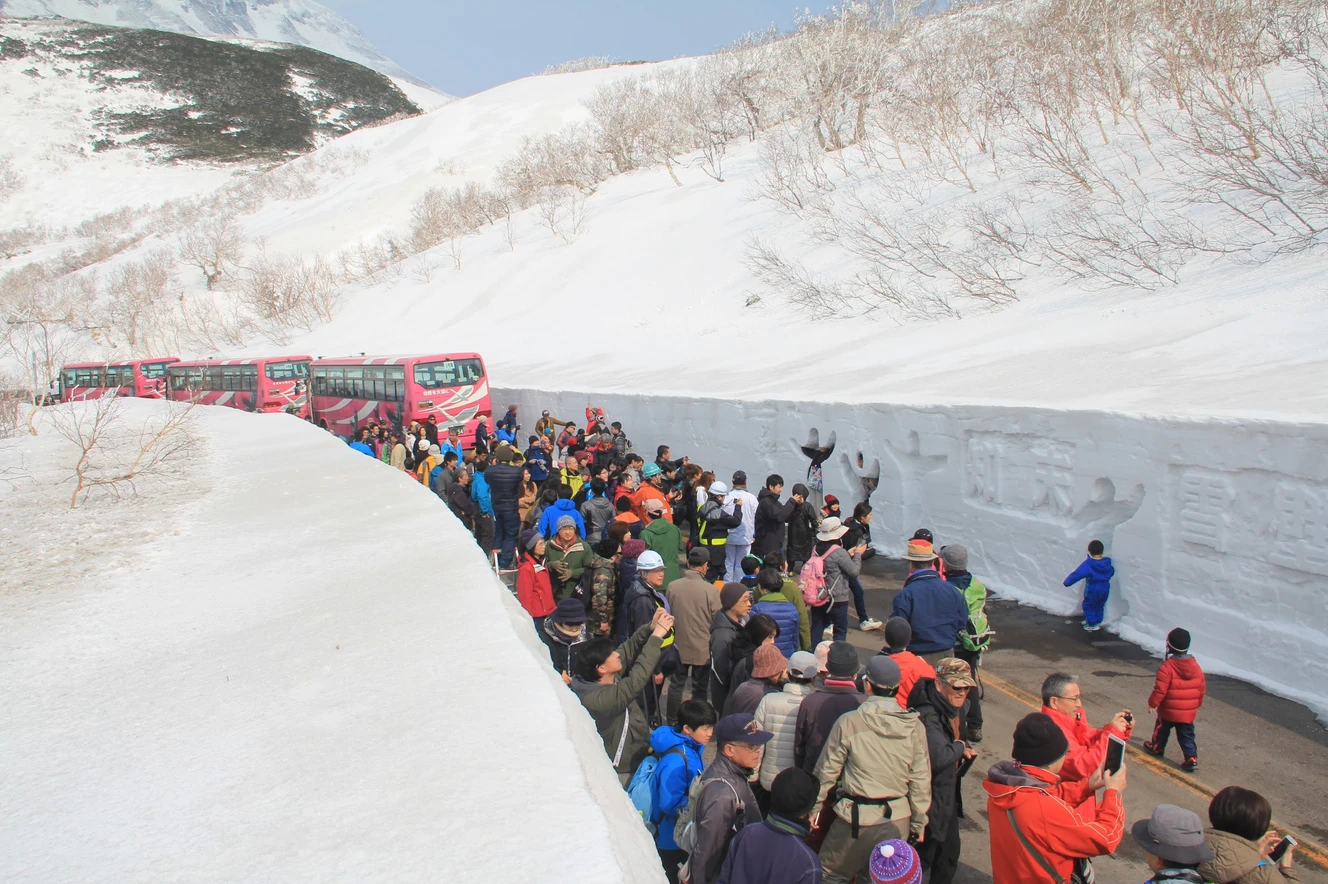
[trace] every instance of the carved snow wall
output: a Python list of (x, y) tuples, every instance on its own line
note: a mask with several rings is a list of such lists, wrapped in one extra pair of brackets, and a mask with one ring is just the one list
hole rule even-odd
[(1062, 615), (1079, 611), (1082, 586), (1067, 590), (1061, 581), (1084, 558), (1089, 540), (1102, 540), (1117, 569), (1106, 614), (1109, 629), (1159, 653), (1169, 630), (1180, 625), (1193, 632), (1195, 654), (1208, 669), (1253, 682), (1328, 715), (1328, 428), (1324, 426), (1251, 421), (1199, 421), (995, 407), (930, 407), (785, 401), (744, 402), (680, 397), (495, 389), (495, 411), (516, 402), (526, 436), (543, 410), (582, 426), (589, 401), (624, 425), (637, 453), (650, 462), (663, 442), (728, 480), (736, 469), (746, 470), (754, 494), (769, 472), (784, 476), (787, 492), (795, 482), (806, 482), (810, 461), (803, 448), (833, 448), (823, 467), (825, 491), (840, 498), (846, 513), (867, 494), (875, 512), (873, 539), (882, 554), (897, 555), (917, 527), (930, 527), (939, 543), (962, 543), (970, 550), (970, 567), (994, 592)]

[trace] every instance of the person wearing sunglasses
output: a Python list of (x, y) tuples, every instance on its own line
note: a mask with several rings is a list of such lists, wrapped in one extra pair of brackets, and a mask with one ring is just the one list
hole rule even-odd
[(977, 686), (968, 662), (955, 657), (948, 657), (938, 662), (933, 677), (919, 679), (912, 687), (907, 706), (917, 713), (925, 728), (931, 772), (931, 798), (925, 835), (918, 847), (923, 869), (931, 869), (931, 884), (951, 884), (958, 870), (960, 853), (959, 800), (961, 779), (977, 752), (968, 745), (967, 720), (970, 694)]

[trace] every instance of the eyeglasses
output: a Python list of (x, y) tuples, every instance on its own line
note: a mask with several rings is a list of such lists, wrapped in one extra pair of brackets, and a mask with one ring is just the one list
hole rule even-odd
[(1064, 700), (1078, 704), (1082, 704), (1082, 700), (1081, 696), (1075, 696), (1071, 697), (1063, 696), (1057, 696), (1056, 698)]

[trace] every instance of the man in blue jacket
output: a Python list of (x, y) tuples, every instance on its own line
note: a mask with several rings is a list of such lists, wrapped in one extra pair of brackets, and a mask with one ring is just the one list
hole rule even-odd
[(559, 499), (551, 505), (546, 508), (541, 518), (538, 528), (540, 534), (545, 537), (552, 537), (556, 531), (558, 520), (565, 515), (574, 519), (579, 536), (584, 539), (587, 535), (584, 520), (572, 499), (572, 492), (570, 486), (562, 485), (558, 489)]
[(800, 768), (790, 767), (776, 776), (772, 784), (770, 813), (762, 824), (745, 826), (733, 838), (716, 884), (819, 884), (822, 880), (821, 859), (804, 843), (810, 829), (808, 818), (813, 810), (819, 787), (817, 779)]
[(532, 480), (540, 486), (548, 479), (552, 462), (552, 458), (548, 450), (550, 444), (546, 437), (542, 439), (532, 435), (529, 439), (530, 445), (525, 455), (525, 466), (530, 472)]
[(679, 705), (676, 728), (666, 725), (657, 728), (651, 733), (650, 743), (652, 752), (660, 758), (652, 783), (653, 801), (652, 819), (657, 825), (656, 844), (660, 858), (670, 882), (677, 882), (679, 865), (687, 860), (687, 854), (679, 848), (674, 838), (677, 816), (688, 803), (688, 790), (693, 780), (704, 768), (703, 753), (712, 736), (717, 717), (714, 709), (705, 701), (689, 700)]
[(963, 593), (954, 586), (941, 578), (936, 566), (937, 555), (930, 541), (915, 538), (908, 542), (905, 558), (909, 563), (910, 573), (901, 591), (894, 600), (891, 617), (901, 617), (909, 621), (913, 636), (906, 649), (934, 664), (944, 657), (950, 656), (968, 619), (968, 607)]

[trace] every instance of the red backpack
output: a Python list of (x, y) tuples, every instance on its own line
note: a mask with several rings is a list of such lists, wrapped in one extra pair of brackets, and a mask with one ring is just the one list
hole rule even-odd
[(820, 606), (830, 599), (830, 589), (826, 585), (824, 562), (837, 547), (832, 546), (824, 555), (811, 557), (802, 567), (799, 577), (799, 583), (805, 602), (811, 606)]

